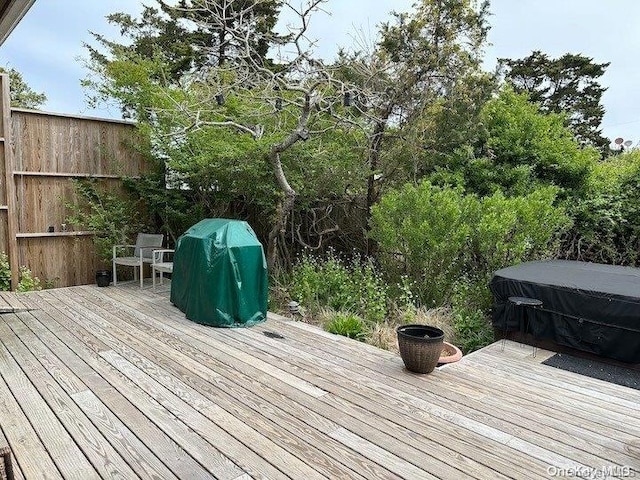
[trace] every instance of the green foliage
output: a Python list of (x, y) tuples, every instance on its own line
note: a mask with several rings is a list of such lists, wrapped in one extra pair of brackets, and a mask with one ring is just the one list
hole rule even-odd
[(361, 341), (364, 340), (366, 333), (366, 326), (363, 320), (354, 314), (348, 313), (336, 313), (330, 321), (324, 327), (326, 331)]
[(344, 76), (362, 87), (366, 104), (363, 109), (372, 109), (371, 121), (367, 128), (369, 139), (367, 162), (369, 169), (366, 211), (367, 215), (385, 187), (399, 185), (422, 178), (436, 162), (442, 162), (450, 148), (475, 138), (478, 111), (491, 92), (492, 77), (481, 72), (482, 50), (486, 43), (488, 27), (488, 2), (471, 0), (444, 2), (437, 0), (423, 0), (415, 3), (412, 11), (393, 14), (392, 20), (381, 25), (377, 48), (369, 57), (361, 54), (343, 55), (346, 67), (352, 70)]
[(224, 216), (207, 209), (209, 193), (199, 189), (193, 190), (169, 189), (165, 188), (165, 180), (164, 169), (158, 167), (152, 171), (142, 175), (138, 178), (123, 178), (123, 185), (144, 205), (149, 218), (155, 219), (158, 226), (158, 232), (166, 233), (174, 245), (178, 237), (192, 225), (202, 218)]
[[(518, 94), (505, 88), (497, 98), (487, 103), (482, 114), (482, 121), (486, 129), (486, 138), (483, 143), (482, 148), (486, 158), (483, 163), (471, 165), (480, 171), (469, 172), (468, 178), (477, 178), (477, 184), (468, 184), (468, 190), (481, 194), (491, 193), (497, 187), (511, 194), (521, 194), (531, 191), (532, 184), (550, 184), (567, 190), (578, 191), (583, 187), (590, 170), (595, 164), (599, 156), (598, 152), (590, 148), (581, 148), (574, 138), (572, 133), (564, 125), (564, 116), (555, 113), (541, 114), (535, 105), (528, 102), (526, 95)], [(497, 185), (482, 180), (487, 178), (487, 174), (491, 175), (495, 165), (499, 175), (489, 176)], [(515, 180), (520, 180), (515, 184), (509, 184)]]
[(567, 256), (581, 260), (617, 264), (638, 265), (640, 260), (640, 151), (633, 151), (619, 155), (613, 156), (595, 166), (588, 179), (585, 194), (570, 206), (571, 213), (574, 217), (574, 226), (565, 242), (564, 249)]
[(47, 101), (47, 96), (43, 93), (39, 93), (33, 90), (24, 80), (20, 72), (12, 68), (6, 69), (0, 66), (0, 73), (5, 73), (9, 75), (10, 83), (10, 88), (11, 106), (21, 108), (34, 109), (38, 108)]
[(473, 351), (488, 345), (494, 341), (493, 329), (485, 311), (481, 309), (476, 309), (461, 307), (453, 309), (454, 320), (453, 324), (457, 345), (465, 354), (471, 353)]
[(21, 292), (26, 292), (38, 290), (42, 290), (42, 287), (40, 279), (32, 274), (31, 270), (25, 266), (20, 266), (19, 271), (19, 280), (16, 291)]
[[(425, 177), (431, 178), (433, 182), (457, 185), (464, 185), (462, 173), (469, 159), (469, 146), (477, 144), (483, 132), (483, 124), (480, 118), (484, 106), (495, 91), (495, 79), (489, 74), (472, 71), (467, 73), (461, 72), (455, 76), (455, 82), (446, 88), (446, 97), (429, 99), (398, 129), (389, 129), (382, 154), (381, 170), (384, 186), (399, 187), (408, 182), (416, 182)], [(433, 179), (434, 175), (443, 174), (449, 178)]]
[(371, 261), (356, 256), (348, 263), (331, 252), (323, 259), (308, 255), (303, 256), (299, 263), (295, 265), (292, 271), (290, 285), (290, 297), (301, 303), (304, 308), (317, 311), (322, 308), (327, 307), (337, 311), (343, 311), (354, 312), (368, 322), (374, 323), (382, 321), (387, 314), (388, 287), (374, 267)]
[(11, 270), (8, 257), (5, 252), (0, 252), (0, 291), (9, 291), (11, 288)]
[(470, 239), (470, 271), (491, 273), (500, 268), (551, 253), (556, 251), (558, 235), (568, 227), (570, 222), (562, 208), (553, 205), (558, 191), (552, 187), (542, 187), (525, 196), (519, 197), (506, 197), (498, 191), (491, 196), (476, 200), (469, 220), (473, 233)]
[(506, 68), (505, 76), (517, 91), (528, 94), (532, 102), (537, 103), (542, 112), (565, 113), (567, 124), (581, 144), (594, 146), (604, 154), (608, 153), (610, 141), (602, 136), (600, 128), (605, 110), (601, 103), (602, 96), (606, 89), (597, 82), (604, 74), (610, 63), (596, 64), (593, 59), (579, 54), (566, 54), (558, 58), (554, 59), (539, 51), (535, 51), (527, 57), (520, 59), (500, 59), (501, 66)]
[[(460, 188), (438, 187), (424, 182), (418, 186), (406, 185), (401, 191), (389, 191), (373, 209), (371, 234), (380, 246), (380, 260), (389, 278), (397, 281), (403, 273), (415, 282), (415, 292), (423, 305), (430, 307), (446, 305), (452, 297), (456, 283), (467, 275), (473, 283), (484, 283), (495, 269), (544, 255), (549, 252), (555, 235), (567, 226), (567, 218), (561, 209), (553, 205), (557, 190), (550, 188), (539, 189), (527, 196), (509, 198), (498, 192), (486, 199), (464, 194)], [(487, 308), (486, 302), (481, 302), (480, 308)]]
[(124, 195), (100, 185), (93, 180), (73, 180), (73, 186), (78, 199), (78, 203), (68, 203), (66, 206), (71, 213), (65, 219), (66, 223), (79, 226), (95, 232), (93, 239), (98, 257), (106, 266), (110, 263), (112, 256), (112, 246), (118, 244), (130, 244), (135, 234), (144, 230), (140, 206)]
[(478, 125), (476, 138), (469, 138), (469, 143), (457, 147), (451, 146), (448, 153), (436, 154), (433, 148), (429, 154), (422, 154), (425, 174), (431, 183), (438, 185), (455, 185), (463, 187), (466, 192), (486, 196), (500, 190), (509, 196), (524, 196), (536, 188), (549, 185), (561, 188), (558, 195), (562, 199), (582, 197), (589, 173), (597, 163), (599, 155), (594, 148), (580, 146), (569, 129), (564, 126), (564, 116), (556, 113), (541, 113), (535, 105), (530, 103), (525, 95), (515, 93), (509, 88), (504, 88), (499, 95), (486, 103), (477, 119)]
[[(38, 277), (33, 275), (30, 269), (25, 266), (19, 266), (19, 280), (16, 291), (21, 292), (25, 292), (37, 290), (41, 290), (43, 288), (42, 283)], [(0, 252), (0, 291), (10, 291), (11, 287), (11, 270), (8, 257), (5, 252)]]
[(472, 197), (465, 197), (460, 189), (444, 188), (436, 188), (425, 182), (417, 188), (407, 183), (403, 189), (387, 193), (373, 209), (371, 235), (378, 242), (380, 249), (380, 259), (388, 276), (393, 279), (399, 279), (401, 275), (406, 275), (415, 282), (418, 298), (426, 307), (439, 306), (444, 303), (449, 294), (450, 287), (459, 276), (466, 262), (465, 248), (472, 231), (465, 216), (471, 208)]
[[(108, 21), (119, 28), (122, 36), (129, 40), (131, 53), (144, 58), (160, 57), (167, 66), (164, 76), (154, 79), (166, 82), (175, 82), (190, 72), (200, 70), (211, 64), (222, 65), (228, 61), (234, 61), (233, 56), (239, 48), (236, 40), (229, 35), (230, 30), (238, 27), (239, 19), (250, 10), (252, 16), (251, 29), (245, 32), (246, 38), (262, 61), (266, 61), (266, 56), (270, 45), (264, 41), (264, 35), (273, 31), (281, 4), (279, 0), (236, 0), (232, 2), (188, 0), (181, 0), (174, 7), (161, 0), (156, 0), (156, 6), (145, 5), (138, 19), (124, 13), (114, 13), (107, 16)], [(223, 11), (225, 24), (208, 23), (212, 11)], [(117, 49), (118, 45), (108, 41), (101, 35), (93, 34), (100, 44), (111, 49)], [(108, 63), (107, 57), (98, 51), (90, 48), (93, 58), (103, 63)], [(272, 42), (277, 43), (279, 35), (272, 33)]]

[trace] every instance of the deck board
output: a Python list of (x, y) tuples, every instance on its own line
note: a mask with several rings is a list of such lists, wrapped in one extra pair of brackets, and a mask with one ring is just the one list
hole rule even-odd
[[(153, 290), (125, 284), (117, 288), (75, 287), (22, 294), (2, 293), (0, 304), (0, 426), (12, 449), (19, 478), (163, 478), (248, 480), (264, 478), (445, 479), (549, 478), (549, 468), (621, 466), (640, 468), (640, 392), (540, 364), (553, 353), (511, 343), (499, 342), (425, 377), (407, 373), (397, 355), (275, 315), (264, 323), (249, 329), (217, 329), (189, 322), (168, 300), (168, 288)], [(264, 331), (280, 332), (284, 339), (266, 337)]]

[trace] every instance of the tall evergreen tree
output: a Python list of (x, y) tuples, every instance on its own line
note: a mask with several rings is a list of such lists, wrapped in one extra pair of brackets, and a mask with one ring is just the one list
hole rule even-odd
[(46, 94), (34, 91), (25, 81), (21, 73), (13, 68), (7, 69), (0, 67), (0, 73), (4, 73), (9, 75), (10, 84), (11, 106), (14, 107), (32, 109), (36, 109), (46, 102), (47, 98)]
[[(92, 61), (106, 66), (113, 59), (116, 49), (121, 55), (124, 49), (132, 56), (145, 59), (159, 59), (167, 66), (157, 80), (166, 85), (179, 81), (183, 76), (208, 67), (221, 66), (246, 50), (246, 45), (239, 45), (238, 35), (230, 33), (240, 26), (246, 30), (244, 39), (262, 63), (268, 64), (267, 55), (270, 46), (282, 40), (273, 32), (283, 0), (181, 0), (175, 5), (170, 5), (162, 0), (155, 0), (157, 5), (144, 7), (139, 19), (123, 12), (107, 15), (108, 21), (120, 28), (121, 35), (130, 41), (126, 45), (110, 41), (101, 35), (92, 33), (102, 48), (87, 46)], [(105, 47), (112, 55), (104, 53)]]
[(595, 63), (593, 59), (580, 54), (567, 54), (555, 59), (539, 51), (533, 51), (530, 56), (520, 59), (498, 59), (504, 71), (505, 78), (511, 83), (517, 92), (526, 92), (532, 101), (539, 103), (542, 112), (566, 113), (568, 126), (581, 144), (594, 146), (604, 154), (608, 153), (609, 140), (603, 136), (600, 127), (605, 110), (601, 102), (602, 95), (606, 90), (599, 82), (610, 63)]
[[(132, 44), (112, 42), (97, 36), (99, 46), (91, 50), (90, 72), (94, 76), (84, 84), (92, 88), (97, 100), (116, 99), (150, 136), (155, 154), (165, 160), (171, 169), (187, 174), (192, 187), (206, 192), (246, 198), (254, 193), (270, 223), (267, 238), (267, 256), (270, 267), (278, 267), (287, 256), (285, 235), (299, 192), (315, 180), (308, 178), (295, 184), (293, 174), (304, 166), (299, 164), (305, 150), (301, 145), (331, 132), (349, 141), (347, 133), (351, 126), (342, 104), (345, 83), (334, 77), (332, 68), (313, 56), (313, 42), (308, 39), (309, 19), (327, 0), (307, 0), (298, 7), (296, 2), (286, 2), (287, 12), (293, 20), (287, 24), (288, 34), (281, 36), (270, 30), (276, 23), (269, 16), (281, 3), (274, 0), (191, 0), (188, 8), (185, 1), (169, 13), (151, 12), (152, 22), (129, 23), (129, 17), (117, 17)], [(181, 40), (159, 46), (154, 45), (162, 26), (175, 25), (173, 15), (179, 15), (185, 32), (197, 32), (205, 36), (207, 45), (190, 40), (185, 42), (196, 55), (183, 64), (172, 63), (174, 53)], [(314, 155), (314, 173), (323, 170), (323, 155)], [(319, 229), (321, 237), (334, 227)], [(277, 59), (272, 62), (266, 57), (267, 53)], [(164, 24), (153, 23), (161, 17)], [(238, 178), (245, 180), (240, 189)], [(346, 168), (352, 175), (356, 168)]]

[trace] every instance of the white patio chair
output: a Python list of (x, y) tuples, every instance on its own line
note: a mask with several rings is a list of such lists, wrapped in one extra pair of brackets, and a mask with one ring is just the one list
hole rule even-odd
[(172, 273), (173, 269), (173, 262), (166, 259), (169, 255), (174, 253), (176, 251), (172, 249), (161, 249), (159, 250), (153, 250), (152, 256), (153, 256), (152, 268), (153, 286), (153, 290), (156, 291), (156, 272), (160, 273), (159, 274), (159, 284), (162, 285), (164, 276), (163, 278), (164, 273)]
[[(162, 248), (163, 238), (163, 234), (149, 234), (139, 233), (137, 237), (135, 245), (114, 245), (112, 250), (113, 282), (115, 287), (117, 283), (116, 265), (121, 265), (134, 267), (134, 280), (140, 279), (140, 288), (143, 288), (144, 267), (144, 263), (153, 264), (153, 250)], [(128, 249), (133, 249), (133, 256), (118, 256), (119, 252)]]

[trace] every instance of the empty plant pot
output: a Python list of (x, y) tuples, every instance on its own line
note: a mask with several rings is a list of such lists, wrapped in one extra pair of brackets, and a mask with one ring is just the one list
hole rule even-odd
[(396, 329), (400, 354), (407, 370), (417, 373), (423, 374), (432, 372), (438, 363), (443, 346), (444, 337), (444, 333), (440, 328), (424, 325), (412, 324), (400, 326)]
[(462, 352), (459, 348), (454, 345), (447, 342), (443, 342), (443, 348), (440, 357), (438, 361), (438, 365), (441, 365), (458, 362), (463, 356)]

